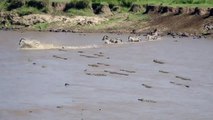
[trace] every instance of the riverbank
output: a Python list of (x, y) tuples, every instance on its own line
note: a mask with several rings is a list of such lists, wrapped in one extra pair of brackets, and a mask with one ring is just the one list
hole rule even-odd
[(48, 3), (42, 3), (38, 2), (36, 3), (28, 2), (24, 3), (20, 3), (20, 6), (14, 6), (8, 5), (9, 10), (2, 10), (0, 15), (1, 19), (0, 27), (4, 30), (16, 30), (39, 31), (62, 32), (88, 32), (127, 33), (132, 33), (141, 34), (149, 32), (154, 29), (158, 29), (162, 34), (174, 33), (179, 35), (183, 34), (192, 35), (203, 35), (212, 37), (213, 29), (213, 7), (205, 6), (201, 4), (196, 4), (188, 5), (191, 7), (186, 7), (183, 4), (179, 6), (173, 5), (167, 5), (162, 3), (158, 5), (145, 4), (134, 2), (124, 5), (124, 3), (99, 3), (95, 2), (91, 3), (88, 1), (80, 1), (75, 3), (71, 2), (53, 2), (47, 6), (43, 6)]

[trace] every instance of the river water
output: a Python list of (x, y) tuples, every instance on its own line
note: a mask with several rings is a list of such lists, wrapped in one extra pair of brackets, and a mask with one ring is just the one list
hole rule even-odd
[[(71, 33), (19, 32), (0, 31), (0, 120), (122, 120), (139, 120), (143, 119), (156, 120), (212, 120), (213, 98), (213, 55), (211, 55), (213, 51), (213, 40), (208, 39), (178, 38), (163, 37), (160, 41), (137, 43), (133, 43), (118, 45), (104, 45), (101, 39), (106, 34), (82, 33)], [(41, 43), (50, 43), (55, 45), (70, 46), (75, 46), (76, 49), (62, 50), (55, 49), (47, 50), (23, 50), (19, 48), (18, 43), (21, 37), (39, 40)], [(128, 35), (107, 34), (111, 36), (118, 37), (127, 42)], [(154, 63), (153, 60), (161, 61), (165, 64)], [(81, 46), (91, 46), (97, 46), (99, 47), (84, 48)]]

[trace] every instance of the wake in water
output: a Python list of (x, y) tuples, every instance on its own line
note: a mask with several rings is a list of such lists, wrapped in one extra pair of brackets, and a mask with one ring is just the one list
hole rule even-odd
[(98, 48), (105, 47), (110, 45), (111, 46), (112, 44), (117, 45), (127, 44), (136, 43), (141, 43), (151, 41), (157, 41), (161, 39), (149, 39), (145, 41), (142, 41), (141, 38), (137, 37), (128, 37), (128, 42), (123, 42), (121, 39), (111, 38), (104, 36), (102, 40), (104, 41), (105, 45), (104, 44), (102, 45), (98, 45), (94, 44), (92, 45), (76, 46), (66, 46), (50, 44), (44, 43), (39, 42), (41, 41), (36, 40), (21, 38), (19, 42), (19, 46), (21, 49), (30, 50), (40, 50), (57, 49), (65, 49), (70, 50), (68, 49), (72, 50), (73, 48), (73, 50), (80, 49), (85, 49)]
[(33, 40), (22, 38), (21, 38), (19, 42), (19, 46), (21, 49), (30, 50), (38, 50), (53, 49), (86, 49), (93, 48), (97, 48), (101, 47), (101, 45), (97, 46), (99, 45), (92, 45), (76, 46), (61, 46), (52, 44), (48, 44), (42, 43), (41, 42), (37, 40)]

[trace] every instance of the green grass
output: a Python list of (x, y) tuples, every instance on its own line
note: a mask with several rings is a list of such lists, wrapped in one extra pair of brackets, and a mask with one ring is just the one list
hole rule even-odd
[(17, 13), (21, 16), (32, 14), (40, 13), (40, 11), (36, 8), (32, 7), (28, 7), (24, 6), (23, 7), (16, 9)]
[[(121, 5), (126, 5), (134, 3), (145, 4), (165, 4), (169, 5), (168, 4), (176, 6), (175, 5), (175, 4), (179, 5), (186, 4), (210, 4), (208, 5), (212, 7), (213, 5), (213, 0), (89, 0), (94, 3), (95, 2), (97, 3), (106, 2), (110, 4)], [(52, 2), (70, 2), (77, 1), (79, 0), (49, 0)], [(206, 5), (201, 5), (204, 6)]]
[(85, 16), (93, 16), (94, 14), (92, 10), (90, 9), (69, 9), (67, 12), (68, 15), (72, 16), (76, 15)]
[(94, 2), (104, 2), (117, 4), (125, 6), (128, 6), (134, 3), (143, 4), (172, 4), (170, 5), (175, 4), (179, 4), (177, 5), (186, 4), (211, 4), (209, 5), (213, 6), (213, 0), (91, 0)]
[[(180, 7), (213, 7), (213, 0), (35, 0), (37, 1), (41, 1), (46, 4), (49, 4), (50, 7), (52, 1), (53, 2), (66, 2), (72, 5), (74, 5), (74, 7), (72, 6), (69, 8), (68, 9), (65, 14), (68, 13), (68, 15), (88, 15), (90, 16), (94, 14), (88, 9), (90, 8), (92, 3), (109, 4), (109, 6), (113, 7), (114, 6), (121, 6), (121, 12), (128, 12), (129, 7), (134, 3), (144, 5), (144, 4), (163, 5), (171, 6), (175, 7), (179, 6)], [(42, 13), (47, 13), (51, 11), (51, 8), (48, 7), (48, 5), (45, 5), (45, 7), (40, 9), (35, 6), (29, 6), (25, 4), (28, 2), (24, 2), (26, 3), (22, 5), (24, 6), (19, 6), (18, 8), (12, 9), (18, 12), (18, 14), (23, 15), (25, 15), (35, 13), (39, 13), (44, 12)], [(0, 11), (7, 11), (9, 6), (13, 3), (15, 3), (13, 1), (17, 1), (15, 0), (11, 0), (13, 2), (8, 2), (9, 0), (2, 0), (0, 2)]]
[(3, 1), (1, 1), (0, 4), (0, 11), (4, 11), (7, 10), (8, 4), (7, 2)]
[(33, 26), (33, 28), (37, 30), (46, 30), (48, 28), (49, 24), (50, 23), (39, 23)]

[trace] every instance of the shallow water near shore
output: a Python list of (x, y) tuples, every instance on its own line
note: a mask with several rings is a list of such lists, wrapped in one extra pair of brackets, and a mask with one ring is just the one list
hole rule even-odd
[[(60, 33), (38, 32), (10, 32), (0, 31), (0, 37), (0, 118), (2, 120), (73, 120), (137, 120), (141, 119), (160, 120), (165, 120), (169, 119), (176, 120), (212, 120), (213, 98), (213, 57), (211, 54), (213, 51), (213, 40), (208, 39), (176, 38), (164, 37), (159, 41), (113, 45), (104, 45), (101, 39), (106, 34), (84, 33)], [(75, 46), (80, 48), (75, 49), (31, 50), (23, 50), (18, 47), (18, 43), (21, 37), (38, 40), (43, 43), (65, 46)], [(125, 41), (127, 41), (128, 34), (109, 34), (110, 36), (119, 37)], [(82, 48), (78, 46), (94, 45), (99, 47), (91, 48)]]

